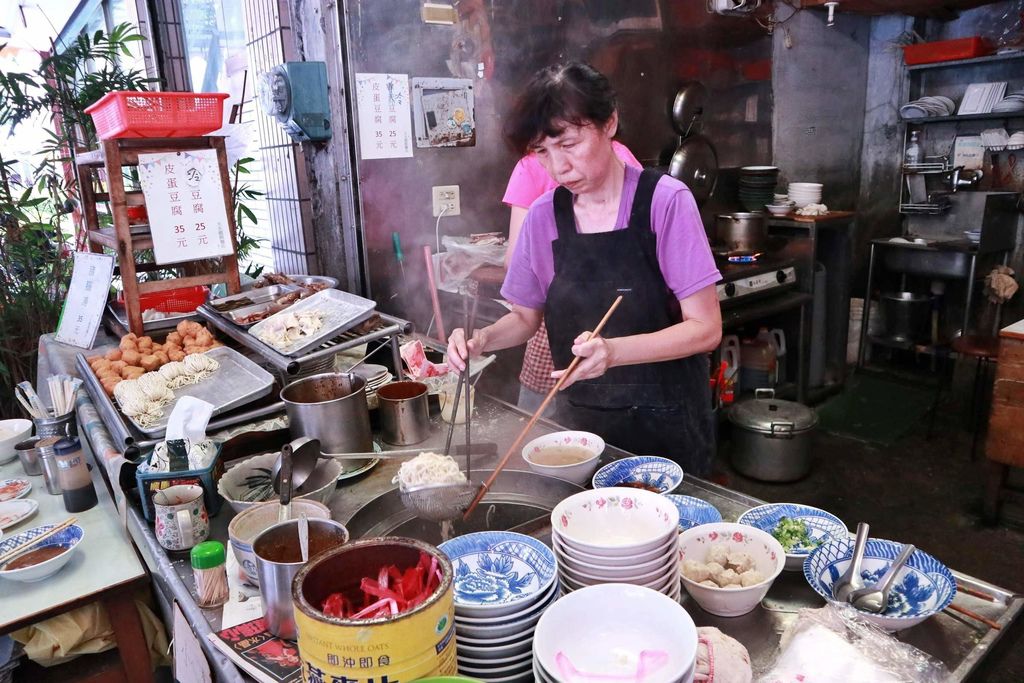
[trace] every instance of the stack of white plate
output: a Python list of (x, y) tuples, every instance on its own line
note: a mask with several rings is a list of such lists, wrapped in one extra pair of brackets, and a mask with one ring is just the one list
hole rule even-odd
[(975, 244), (979, 244), (981, 237), (981, 229), (976, 229), (974, 230), (964, 231), (964, 234), (970, 243)]
[(788, 187), (788, 195), (790, 200), (794, 202), (797, 208), (802, 208), (810, 204), (821, 204), (823, 186), (821, 183), (791, 182)]
[(609, 584), (588, 587), (565, 597), (544, 615), (537, 627), (533, 653), (533, 673), (536, 680), (545, 683), (559, 681), (643, 681), (647, 683), (689, 682), (694, 678), (698, 640), (697, 629), (691, 617), (679, 603), (652, 590), (632, 585)]
[(493, 683), (514, 683), (532, 681), (532, 649), (534, 630), (543, 613), (559, 596), (556, 558), (550, 547), (531, 537), (512, 532), (489, 531), (469, 534), (452, 539), (438, 546), (451, 558), (455, 573), (454, 600), (458, 667), (461, 674)]
[(944, 96), (926, 96), (908, 103), (899, 108), (902, 119), (917, 119), (938, 116), (950, 116), (954, 114), (956, 106), (953, 100)]
[(616, 488), (604, 488), (577, 493), (557, 505), (551, 514), (552, 538), (562, 590), (566, 593), (596, 584), (621, 583), (650, 588), (676, 600), (680, 597), (678, 538), (679, 512), (673, 502), (658, 494), (640, 489)]
[(992, 113), (1012, 113), (1024, 111), (1024, 91), (1020, 91), (1005, 96), (1002, 100), (993, 105), (992, 109)]
[(366, 392), (367, 402), (370, 409), (374, 409), (378, 407), (377, 396), (377, 389), (393, 380), (394, 376), (385, 366), (373, 364), (363, 364), (353, 369), (353, 373), (362, 377), (366, 380)]

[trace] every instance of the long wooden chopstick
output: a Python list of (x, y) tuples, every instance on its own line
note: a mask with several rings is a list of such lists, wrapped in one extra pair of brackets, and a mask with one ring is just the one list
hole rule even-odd
[(1001, 630), (1001, 625), (992, 620), (985, 617), (974, 612), (953, 604), (949, 604), (946, 609), (954, 611), (978, 621), (995, 630)]
[(996, 599), (991, 595), (975, 590), (969, 588), (958, 583), (956, 587), (958, 592), (973, 596), (993, 603)]
[(34, 538), (25, 541), (9, 551), (0, 556), (0, 566), (16, 555), (20, 554), (30, 547), (48, 538), (70, 526), (76, 523), (77, 519), (72, 517), (62, 522), (46, 532)]
[[(481, 487), (477, 494), (464, 513), (463, 519), (467, 521), (479, 503), (486, 494), (519, 445), (532, 428), (582, 359), (580, 356), (576, 356), (555, 384), (514, 441), (487, 480)], [(619, 295), (614, 301), (604, 316), (588, 337), (588, 340), (600, 334), (605, 325), (622, 301), (623, 297)]]

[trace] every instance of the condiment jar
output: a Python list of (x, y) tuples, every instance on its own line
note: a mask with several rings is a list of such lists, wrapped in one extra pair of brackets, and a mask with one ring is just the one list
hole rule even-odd
[(57, 463), (60, 474), (60, 483), (66, 512), (81, 512), (89, 509), (97, 504), (97, 496), (85, 458), (78, 438), (63, 438), (54, 445)]
[(225, 560), (226, 560), (225, 546), (220, 541), (205, 541), (193, 547), (190, 554), (197, 594), (197, 604), (202, 608), (208, 608), (219, 607), (228, 601), (229, 591)]

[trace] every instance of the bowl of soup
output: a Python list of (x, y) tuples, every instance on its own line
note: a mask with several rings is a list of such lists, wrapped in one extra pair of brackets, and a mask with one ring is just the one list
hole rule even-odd
[(521, 453), (531, 470), (541, 475), (554, 477), (570, 481), (578, 485), (585, 485), (597, 468), (599, 458), (606, 446), (602, 438), (595, 434), (581, 431), (560, 431), (541, 436), (527, 443)]
[[(54, 574), (65, 566), (72, 558), (84, 535), (83, 527), (73, 524), (59, 532), (17, 554), (0, 565), (0, 578), (17, 581), (28, 582), (40, 581)], [(0, 544), (0, 556), (25, 542), (46, 532), (55, 525), (43, 525), (6, 538)]]

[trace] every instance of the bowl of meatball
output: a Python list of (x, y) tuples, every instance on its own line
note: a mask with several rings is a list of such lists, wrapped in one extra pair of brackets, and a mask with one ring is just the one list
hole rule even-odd
[(786, 556), (781, 544), (768, 533), (747, 525), (721, 522), (697, 526), (683, 532), (679, 537), (680, 570), (683, 586), (700, 607), (710, 614), (727, 617), (738, 616), (748, 613), (758, 605), (784, 568)]

